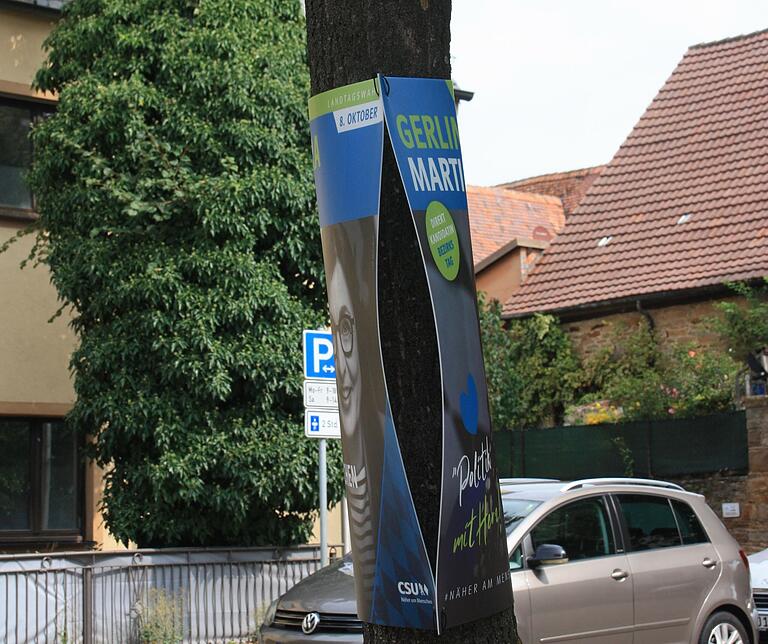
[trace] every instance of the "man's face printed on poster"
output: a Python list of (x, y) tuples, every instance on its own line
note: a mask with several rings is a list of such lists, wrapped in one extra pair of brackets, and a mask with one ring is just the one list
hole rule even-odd
[(330, 286), (335, 295), (334, 303), (341, 304), (331, 311), (331, 319), (335, 344), (339, 407), (342, 418), (342, 427), (347, 433), (351, 433), (359, 418), (361, 393), (358, 385), (360, 368), (357, 343), (355, 336), (355, 319), (351, 296), (341, 263), (337, 262), (331, 279)]

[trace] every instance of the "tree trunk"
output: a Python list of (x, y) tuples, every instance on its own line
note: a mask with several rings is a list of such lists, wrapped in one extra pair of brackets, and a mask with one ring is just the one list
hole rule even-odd
[[(441, 483), (442, 409), (438, 348), (427, 282), (410, 211), (389, 140), (385, 133), (381, 188), (379, 242), (379, 306), (381, 311), (380, 330), (383, 357), (395, 424), (407, 473), (418, 471), (421, 484), (412, 488), (412, 496), (433, 568), (435, 561)], [(306, 0), (311, 95), (374, 77), (378, 74), (450, 79), (450, 0), (404, 0), (384, 2), (377, 0)], [(514, 613), (512, 607), (487, 619), (447, 630), (440, 638), (429, 632), (364, 624), (364, 641), (371, 643), (483, 642), (518, 643)]]

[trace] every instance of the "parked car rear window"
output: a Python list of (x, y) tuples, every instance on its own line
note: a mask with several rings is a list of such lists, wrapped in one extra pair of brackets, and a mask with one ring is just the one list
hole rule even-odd
[(705, 543), (709, 540), (701, 524), (692, 508), (686, 503), (676, 500), (671, 501), (681, 534), (683, 543), (686, 545), (690, 544)]
[(555, 544), (563, 547), (569, 560), (576, 560), (609, 555), (615, 553), (613, 535), (605, 505), (601, 498), (589, 498), (570, 503), (555, 510), (548, 515), (532, 530), (531, 535), (534, 551), (540, 544)]
[(631, 550), (638, 551), (682, 545), (681, 538), (669, 500), (662, 497), (646, 495), (618, 495), (619, 504), (628, 530)]

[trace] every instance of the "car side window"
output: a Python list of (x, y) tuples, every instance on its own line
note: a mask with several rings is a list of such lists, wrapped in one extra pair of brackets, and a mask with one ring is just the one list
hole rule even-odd
[(619, 504), (629, 535), (631, 551), (640, 551), (668, 547), (678, 546), (682, 543), (676, 520), (669, 500), (663, 497), (647, 495), (618, 495)]
[(599, 497), (593, 497), (572, 502), (553, 511), (540, 522), (531, 532), (532, 543), (534, 551), (540, 544), (555, 544), (563, 547), (570, 561), (615, 554), (615, 544), (608, 514), (604, 501)]
[(522, 545), (520, 545), (510, 554), (509, 563), (509, 568), (512, 572), (523, 569)]
[(673, 511), (677, 520), (681, 535), (683, 544), (686, 545), (710, 542), (698, 518), (692, 508), (686, 503), (676, 500), (672, 500)]

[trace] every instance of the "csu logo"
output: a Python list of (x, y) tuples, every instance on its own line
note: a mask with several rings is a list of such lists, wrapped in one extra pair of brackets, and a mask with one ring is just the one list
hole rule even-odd
[(304, 634), (310, 634), (314, 632), (319, 624), (320, 620), (320, 615), (316, 612), (312, 612), (307, 614), (304, 618), (302, 622), (302, 630)]
[(429, 597), (430, 595), (428, 587), (424, 584), (415, 582), (408, 582), (400, 581), (397, 586), (400, 594), (405, 595), (420, 596)]

